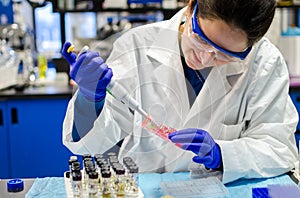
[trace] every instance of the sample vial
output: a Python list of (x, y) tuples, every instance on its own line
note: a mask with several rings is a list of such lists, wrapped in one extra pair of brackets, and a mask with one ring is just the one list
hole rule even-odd
[(127, 182), (125, 190), (125, 197), (138, 197), (139, 193), (139, 189), (138, 184), (139, 180), (138, 173), (138, 167), (135, 165), (127, 167), (128, 171), (127, 180)]
[(88, 174), (90, 170), (93, 166), (93, 163), (92, 158), (90, 154), (86, 154), (84, 155), (83, 156), (83, 174), (82, 179), (83, 177), (82, 185), (84, 190), (87, 190), (88, 188), (88, 181), (89, 177)]
[(72, 172), (72, 188), (74, 197), (81, 197), (82, 187), (81, 178), (82, 180), (81, 172), (79, 171), (80, 172), (75, 171), (77, 172)]
[(112, 192), (111, 179), (110, 181), (111, 177), (111, 172), (109, 171), (103, 171), (102, 174), (102, 197), (104, 198), (108, 198), (112, 197)]
[(124, 197), (125, 193), (125, 169), (122, 167), (117, 167), (115, 171), (116, 173), (116, 174), (115, 191), (117, 196)]
[(89, 172), (89, 178), (88, 182), (89, 190), (89, 197), (96, 197), (97, 193), (99, 189), (98, 177), (98, 173), (94, 171), (93, 172)]

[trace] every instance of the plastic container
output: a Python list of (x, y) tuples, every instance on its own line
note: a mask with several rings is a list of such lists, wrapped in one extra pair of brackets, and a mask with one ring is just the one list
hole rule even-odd
[(214, 197), (223, 198), (228, 197), (229, 193), (228, 190), (220, 180), (215, 177), (210, 177), (208, 178), (194, 179), (183, 181), (173, 181), (161, 182), (160, 186), (165, 194), (173, 197), (180, 198), (187, 198), (185, 197), (194, 198), (210, 198)]
[(7, 191), (10, 192), (19, 192), (23, 191), (24, 187), (24, 183), (23, 180), (19, 179), (11, 179), (13, 180), (9, 180), (7, 183)]

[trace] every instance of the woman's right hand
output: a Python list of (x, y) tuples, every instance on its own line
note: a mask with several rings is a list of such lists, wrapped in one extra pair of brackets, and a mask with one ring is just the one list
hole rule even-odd
[(71, 42), (66, 42), (63, 47), (62, 52), (63, 57), (69, 62), (70, 66), (70, 77), (78, 84), (79, 90), (87, 100), (92, 101), (100, 101), (104, 99), (106, 95), (106, 87), (110, 82), (113, 75), (112, 71), (100, 56), (98, 52), (89, 51), (89, 50), (81, 54), (80, 54), (78, 58), (74, 52), (68, 52), (68, 48), (71, 46)]

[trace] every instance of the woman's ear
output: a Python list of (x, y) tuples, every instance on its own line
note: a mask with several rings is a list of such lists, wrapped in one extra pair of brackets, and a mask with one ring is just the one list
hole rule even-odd
[(187, 4), (186, 15), (188, 18), (192, 16), (193, 10), (195, 6), (195, 4), (198, 2), (194, 0), (190, 0)]
[(186, 13), (185, 13), (187, 18), (191, 17), (192, 13), (193, 13), (192, 10), (193, 9), (190, 5), (189, 3), (187, 6)]

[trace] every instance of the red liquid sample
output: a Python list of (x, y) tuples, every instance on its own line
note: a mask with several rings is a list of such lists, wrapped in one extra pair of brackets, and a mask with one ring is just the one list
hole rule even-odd
[[(172, 142), (168, 137), (168, 135), (176, 130), (172, 128), (162, 124), (156, 124), (156, 123), (152, 121), (151, 117), (148, 115), (146, 119), (142, 122), (142, 128), (143, 128), (157, 135), (163, 139), (168, 141)], [(181, 144), (177, 143), (175, 145), (181, 148)]]

